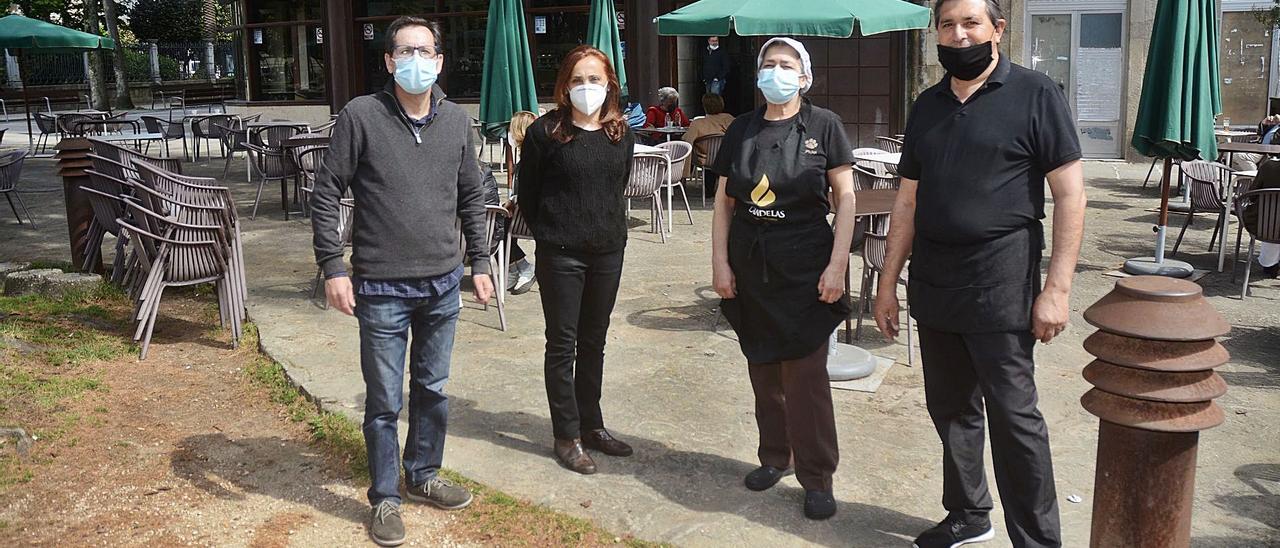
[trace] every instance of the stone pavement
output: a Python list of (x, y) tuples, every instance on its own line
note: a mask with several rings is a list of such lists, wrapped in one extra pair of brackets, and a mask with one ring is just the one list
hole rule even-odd
[[(839, 513), (827, 522), (808, 522), (799, 513), (803, 494), (793, 476), (763, 494), (742, 487), (742, 476), (754, 467), (756, 434), (749, 381), (732, 330), (713, 327), (717, 300), (709, 286), (710, 211), (694, 211), (694, 226), (678, 223), (667, 245), (649, 232), (644, 204), (636, 210), (621, 289), (609, 336), (603, 406), (609, 429), (637, 448), (632, 458), (599, 457), (600, 474), (583, 477), (558, 467), (551, 456), (551, 434), (542, 376), (542, 322), (538, 290), (507, 300), (508, 332), (499, 331), (497, 312), (468, 301), (460, 320), (449, 391), (453, 401), (445, 466), (493, 487), (641, 538), (697, 546), (745, 545), (908, 546), (913, 536), (942, 517), (940, 447), (925, 408), (919, 369), (905, 366), (906, 348), (865, 332), (860, 345), (898, 361), (876, 394), (834, 391), (842, 459), (834, 480)], [(1272, 426), (1280, 420), (1280, 281), (1258, 281), (1249, 299), (1238, 301), (1239, 286), (1224, 272), (1200, 280), (1208, 297), (1235, 327), (1225, 342), (1233, 360), (1219, 370), (1232, 388), (1219, 402), (1227, 412), (1227, 423), (1201, 436), (1193, 530), (1195, 547), (1254, 546), (1280, 542), (1280, 434)], [(1072, 297), (1072, 326), (1058, 341), (1037, 348), (1041, 408), (1050, 428), (1066, 546), (1085, 546), (1089, 533), (1097, 422), (1077, 401), (1088, 388), (1079, 371), (1091, 359), (1080, 346), (1091, 330), (1079, 313), (1109, 290), (1116, 279), (1104, 275), (1130, 257), (1150, 253), (1153, 191), (1140, 189), (1146, 165), (1091, 161), (1086, 167), (1090, 201), (1082, 257)], [(314, 275), (308, 223), (300, 219), (282, 220), (277, 189), (266, 188), (260, 218), (245, 223), (251, 318), (258, 324), (264, 349), (285, 365), (292, 380), (323, 405), (359, 419), (363, 400), (356, 322), (307, 298)], [(39, 231), (20, 227), (0, 214), (0, 260), (66, 259), (66, 237), (58, 193), (34, 195)], [(1207, 252), (1210, 221), (1200, 220), (1189, 232), (1180, 257), (1207, 269), (1216, 256)], [(23, 182), (35, 187), (56, 188), (50, 161), (32, 161)], [(254, 189), (242, 181), (244, 162), (237, 160), (231, 171), (243, 216), (250, 212)], [(190, 166), (189, 173), (221, 175), (221, 159)], [(993, 515), (999, 534), (991, 546), (1008, 546), (1000, 508)], [(1080, 495), (1082, 503), (1067, 502), (1068, 495)]]

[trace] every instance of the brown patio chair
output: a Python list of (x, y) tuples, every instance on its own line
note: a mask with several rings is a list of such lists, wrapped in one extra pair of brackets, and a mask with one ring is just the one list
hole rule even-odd
[(904, 141), (892, 137), (879, 136), (875, 137), (875, 142), (878, 147), (888, 152), (895, 153), (900, 153)]
[[(693, 147), (705, 156), (705, 160), (700, 162), (697, 155), (694, 155), (694, 171), (699, 178), (706, 183), (705, 173), (709, 166), (713, 165), (719, 153), (724, 134), (710, 134), (701, 136), (694, 141)], [(703, 207), (706, 208), (706, 200), (707, 194), (706, 189), (703, 189)]]
[(0, 156), (0, 194), (4, 195), (20, 225), (23, 224), (19, 213), (13, 202), (13, 198), (17, 197), (18, 203), (27, 216), (32, 228), (38, 228), (26, 205), (17, 189), (17, 185), (20, 180), (23, 166), (27, 154), (27, 150), (16, 150)]
[(280, 181), (282, 195), (282, 207), (288, 220), (288, 180), (298, 177), (298, 171), (292, 159), (289, 158), (284, 149), (284, 140), (301, 132), (301, 127), (290, 125), (270, 125), (258, 128), (249, 133), (250, 141), (243, 144), (249, 155), (251, 165), (260, 178), (252, 212), (250, 218), (255, 219), (260, 202), (263, 188), (268, 181)]
[(198, 160), (200, 156), (200, 142), (205, 142), (206, 154), (212, 157), (210, 141), (216, 139), (223, 154), (227, 154), (223, 140), (223, 127), (232, 126), (234, 116), (223, 114), (214, 114), (193, 119), (191, 125), (194, 159)]
[(670, 141), (657, 144), (656, 147), (666, 149), (671, 164), (668, 181), (663, 184), (662, 188), (668, 192), (673, 192), (678, 188), (682, 198), (690, 225), (693, 225), (691, 209), (683, 183), (683, 175), (685, 171), (685, 165), (693, 154), (693, 145), (683, 141)]
[(628, 201), (628, 210), (631, 199), (651, 199), (651, 221), (652, 229), (660, 234), (662, 243), (666, 243), (666, 233), (662, 223), (663, 216), (660, 197), (662, 186), (666, 181), (671, 168), (669, 158), (664, 154), (656, 154), (641, 153), (633, 155), (631, 175), (627, 185), (624, 190), (624, 196)]
[(1257, 241), (1280, 245), (1280, 188), (1263, 188), (1246, 192), (1238, 199), (1236, 211), (1241, 220), (1250, 218), (1245, 213), (1246, 208), (1253, 208), (1255, 224), (1251, 227), (1249, 248), (1245, 258), (1244, 279), (1241, 291), (1242, 300), (1248, 295), (1250, 275), (1256, 243)]
[(1191, 205), (1170, 256), (1176, 255), (1186, 230), (1192, 223), (1196, 213), (1216, 214), (1217, 218), (1208, 249), (1212, 252), (1220, 230), (1226, 230), (1225, 225), (1228, 221), (1228, 213), (1226, 205), (1227, 195), (1227, 187), (1230, 183), (1232, 170), (1225, 165), (1215, 162), (1194, 161), (1181, 163), (1181, 168), (1189, 190)]
[(324, 156), (327, 151), (328, 146), (303, 146), (292, 149), (295, 156), (295, 162), (300, 172), (302, 178), (300, 187), (302, 211), (305, 218), (310, 216), (310, 202), (315, 182), (317, 171), (324, 161)]
[(103, 175), (95, 170), (91, 170), (87, 185), (83, 185), (79, 188), (86, 193), (94, 213), (88, 232), (88, 243), (82, 270), (87, 272), (96, 261), (101, 254), (101, 246), (107, 234), (114, 235), (116, 242), (110, 281), (118, 284), (123, 277), (125, 264), (124, 255), (126, 239), (121, 233), (117, 220), (126, 216), (125, 206), (122, 197), (130, 194), (130, 187), (122, 180)]
[(186, 139), (186, 134), (184, 126), (181, 121), (175, 122), (163, 119), (153, 116), (142, 116), (141, 119), (148, 133), (155, 133), (163, 135), (162, 141), (163, 157), (169, 157), (168, 145), (169, 141), (178, 140), (182, 142), (183, 159), (187, 159), (189, 155)]
[(56, 117), (49, 114), (34, 111), (33, 115), (37, 128), (40, 132), (35, 144), (37, 153), (41, 153), (47, 149), (49, 137), (51, 134), (61, 139), (61, 132)]
[[(854, 338), (860, 338), (863, 321), (867, 304), (872, 297), (875, 287), (875, 278), (883, 273), (886, 250), (888, 230), (887, 220), (881, 227), (875, 227), (866, 231), (865, 236), (862, 256), (863, 264), (861, 287), (856, 308), (858, 312), (857, 324), (854, 333)], [(914, 366), (912, 323), (909, 304), (907, 310), (907, 326), (906, 330), (907, 338), (908, 364)], [(906, 287), (908, 282), (907, 270), (904, 266), (899, 276), (898, 284)], [(846, 333), (849, 326), (849, 320), (846, 318)]]

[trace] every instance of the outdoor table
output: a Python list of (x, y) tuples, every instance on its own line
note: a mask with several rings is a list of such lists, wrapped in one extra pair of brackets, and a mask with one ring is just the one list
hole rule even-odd
[(1235, 173), (1235, 176), (1241, 178), (1256, 178), (1259, 170), (1245, 170), (1243, 171), (1239, 171)]
[(77, 123), (77, 125), (83, 128), (86, 126), (98, 126), (95, 131), (103, 131), (110, 126), (130, 126), (135, 134), (141, 132), (140, 123), (136, 120), (84, 120)]
[(305, 133), (284, 140), (282, 144), (287, 148), (292, 147), (316, 145), (329, 145), (332, 136), (323, 134)]
[(1227, 165), (1230, 165), (1235, 153), (1251, 153), (1269, 155), (1275, 156), (1280, 154), (1280, 145), (1268, 145), (1257, 143), (1244, 143), (1228, 142), (1217, 145), (1220, 153), (1228, 154)]
[(1225, 130), (1218, 129), (1220, 130), (1215, 130), (1215, 137), (1224, 138), (1227, 143), (1231, 143), (1233, 138), (1253, 136), (1257, 134), (1251, 131)]
[(661, 154), (666, 155), (668, 149), (636, 143), (633, 149), (633, 154), (643, 153), (652, 154)]
[[(845, 342), (839, 342), (836, 334), (838, 330), (832, 331), (828, 354), (828, 373), (830, 378), (838, 380), (851, 380), (865, 377), (874, 372), (877, 358), (868, 351), (850, 343), (853, 334), (846, 332)], [(870, 189), (855, 191), (856, 217), (890, 214), (896, 199), (897, 189)]]
[(682, 135), (687, 132), (687, 128), (676, 126), (658, 128), (654, 127), (642, 128), (634, 131), (646, 133), (656, 136), (657, 135), (664, 135), (664, 141), (669, 142), (674, 135)]
[(141, 151), (141, 143), (144, 141), (158, 141), (164, 139), (164, 135), (160, 133), (125, 133), (127, 134), (91, 136), (90, 139), (113, 143), (123, 141), (133, 141), (135, 149)]
[(884, 151), (880, 152), (868, 153), (858, 153), (854, 155), (855, 162), (865, 162), (878, 163), (883, 165), (896, 176), (897, 172), (897, 166), (901, 158), (901, 154)]
[(309, 128), (310, 124), (306, 122), (300, 122), (285, 120), (277, 120), (275, 121), (261, 121), (248, 123), (245, 127), (250, 129), (255, 128), (271, 126), (291, 126)]

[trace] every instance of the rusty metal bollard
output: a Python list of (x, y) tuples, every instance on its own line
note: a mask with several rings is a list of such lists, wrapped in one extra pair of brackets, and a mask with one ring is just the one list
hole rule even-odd
[(1189, 547), (1198, 432), (1223, 423), (1223, 410), (1212, 400), (1225, 394), (1228, 386), (1213, 369), (1230, 359), (1226, 350), (1213, 339), (1226, 334), (1231, 327), (1203, 297), (1200, 286), (1185, 280), (1156, 276), (1140, 276), (1119, 280), (1113, 290), (1084, 312), (1085, 321), (1100, 329), (1084, 341), (1084, 349), (1097, 358), (1082, 371), (1085, 379), (1095, 387), (1081, 397), (1082, 407), (1100, 418), (1090, 547)]
[[(79, 270), (83, 264), (88, 245), (88, 232), (94, 213), (86, 193), (80, 191), (80, 186), (88, 183), (88, 177), (84, 170), (92, 168), (91, 160), (86, 156), (92, 151), (89, 141), (82, 137), (68, 137), (63, 139), (55, 146), (58, 163), (58, 174), (63, 180), (64, 198), (71, 253), (72, 267)], [(90, 272), (104, 273), (100, 257), (90, 268)]]

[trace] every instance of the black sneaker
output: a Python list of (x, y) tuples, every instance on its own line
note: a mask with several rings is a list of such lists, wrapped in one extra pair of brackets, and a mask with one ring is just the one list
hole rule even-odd
[(806, 490), (806, 494), (804, 506), (804, 514), (806, 518), (813, 520), (824, 520), (829, 518), (835, 514), (837, 506), (835, 500), (831, 491), (810, 490)]
[(392, 547), (402, 545), (405, 540), (405, 531), (398, 504), (391, 501), (382, 501), (372, 509), (370, 522), (368, 530), (371, 540), (379, 546)]
[(984, 517), (967, 517), (956, 514), (952, 514), (937, 525), (921, 534), (914, 542), (913, 548), (957, 548), (964, 545), (983, 542), (994, 539), (995, 533), (989, 518)]
[(442, 478), (436, 477), (416, 486), (409, 486), (405, 491), (410, 500), (431, 504), (439, 508), (447, 510), (456, 510), (464, 508), (472, 502), (473, 498), (472, 494), (466, 489)]
[(766, 465), (763, 465), (749, 473), (745, 478), (744, 483), (747, 488), (753, 491), (761, 491), (766, 490), (774, 486), (783, 477), (788, 474), (789, 469), (781, 469)]
[(1263, 267), (1262, 270), (1264, 277), (1269, 279), (1274, 278), (1280, 277), (1280, 263), (1267, 267)]

